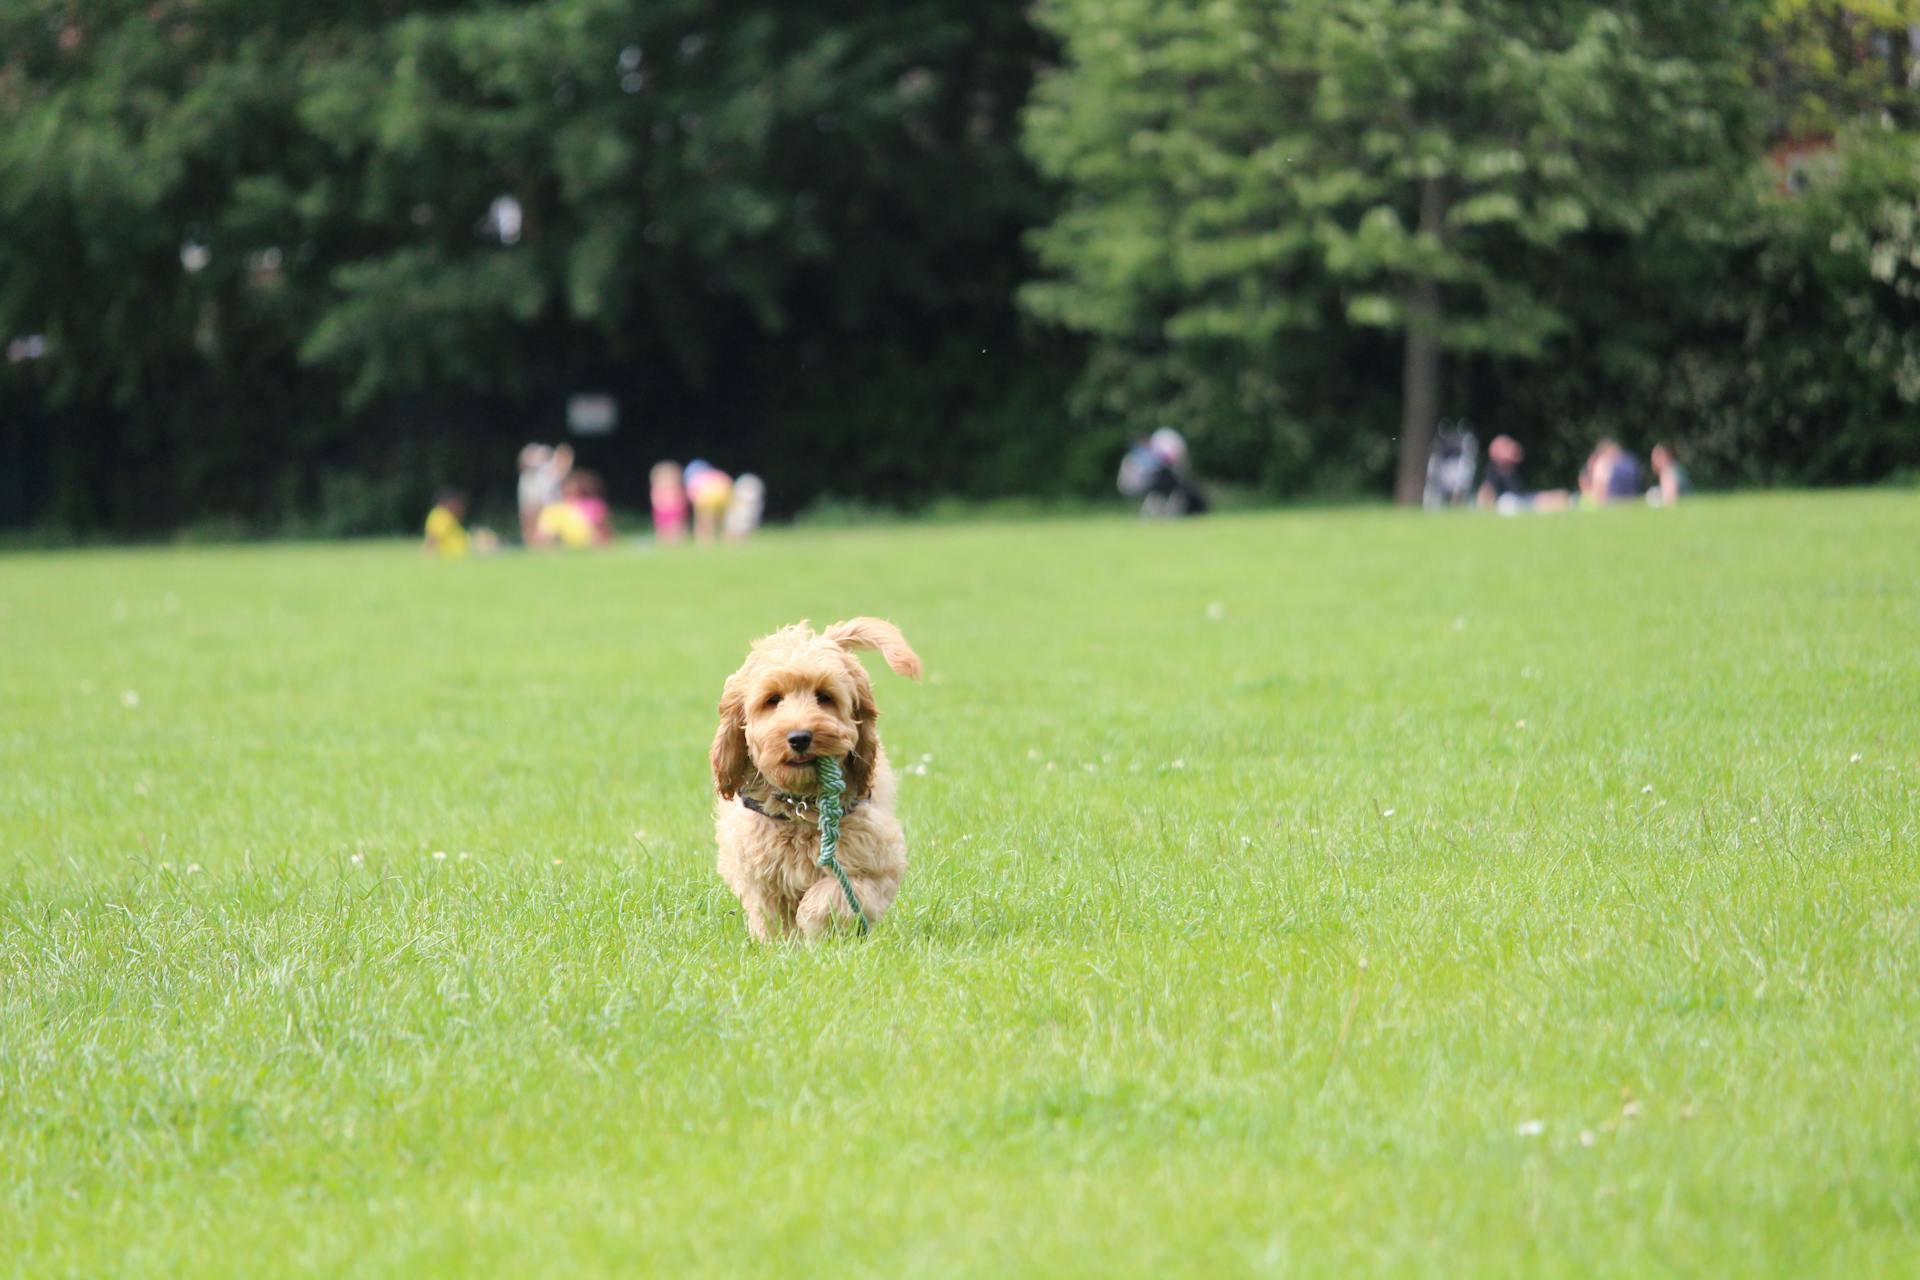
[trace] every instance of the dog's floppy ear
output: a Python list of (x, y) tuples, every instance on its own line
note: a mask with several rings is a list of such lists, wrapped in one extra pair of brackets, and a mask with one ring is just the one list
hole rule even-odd
[(847, 757), (844, 768), (847, 794), (855, 800), (863, 799), (871, 793), (874, 768), (881, 747), (876, 723), (879, 712), (869, 676), (857, 658), (848, 653), (845, 659), (854, 688), (853, 717), (856, 723), (856, 742)]
[(893, 671), (913, 679), (919, 679), (922, 669), (920, 659), (908, 644), (898, 627), (885, 620), (862, 616), (846, 620), (832, 625), (823, 633), (827, 639), (847, 650), (869, 649), (878, 651)]
[(731, 800), (748, 781), (750, 763), (744, 728), (744, 683), (737, 673), (726, 682), (718, 708), (718, 724), (710, 752), (710, 761), (716, 790), (723, 799)]

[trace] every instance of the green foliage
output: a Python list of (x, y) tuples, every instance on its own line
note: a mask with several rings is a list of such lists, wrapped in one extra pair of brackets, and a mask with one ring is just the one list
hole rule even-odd
[(1864, 121), (1910, 129), (1920, 125), (1920, 99), (1915, 71), (1920, 59), (1913, 32), (1920, 27), (1920, 0), (1772, 0), (1762, 18), (1760, 44), (1754, 60), (1754, 76), (1769, 102), (1773, 132), (1788, 138), (1829, 135)]
[(1743, 481), (1810, 482), (1837, 476), (1865, 478), (1920, 464), (1920, 136), (1868, 132), (1847, 139), (1834, 173), (1793, 196), (1774, 196), (1762, 205), (1758, 238), (1745, 259), (1747, 267), (1713, 311), (1728, 329), (1737, 326), (1739, 365), (1708, 403), (1699, 441), (1730, 477)]
[[(1059, 343), (1027, 341), (1009, 298), (1026, 267), (1018, 236), (1047, 206), (1014, 141), (1014, 118), (1044, 43), (1013, 4), (926, 0), (877, 12), (770, 4), (594, 0), (322, 6), (228, 3), (12, 7), (0, 16), (0, 334), (46, 332), (55, 352), (39, 369), (0, 374), (47, 416), (21, 451), (51, 452), (46, 500), (24, 514), (133, 530), (224, 510), (264, 523), (306, 524), (330, 503), (321, 476), (350, 469), (416, 498), (441, 479), (504, 491), (518, 442), (555, 433), (566, 394), (592, 388), (620, 396), (624, 431), (589, 455), (631, 497), (655, 457), (704, 452), (726, 466), (784, 470), (772, 501), (791, 507), (823, 488), (897, 498), (940, 488), (946, 456), (926, 442), (974, 435), (999, 404), (941, 395), (963, 352), (989, 352), (966, 366), (999, 393), (1051, 383)], [(809, 448), (787, 469), (792, 419), (840, 414), (851, 440), (877, 439), (901, 416), (924, 426), (893, 460)], [(877, 368), (898, 393), (889, 403), (847, 391)], [(521, 215), (509, 234), (490, 212), (506, 197)]]
[[(9, 1271), (31, 1277), (641, 1276), (1908, 1277), (1920, 1248), (1914, 1001), (1920, 986), (1920, 668), (1912, 651), (1920, 493), (1741, 497), (1522, 520), (1293, 512), (1148, 527), (1131, 518), (788, 534), (717, 549), (431, 563), (409, 544), (10, 556), (0, 571), (0, 1228)], [(869, 939), (754, 947), (714, 869), (707, 754), (719, 684), (757, 633), (808, 614), (821, 623), (865, 609), (896, 618), (928, 664), (924, 683), (875, 676), (912, 861), (898, 903)]]
[[(406, 528), (437, 483), (463, 484), (484, 510), (510, 503), (508, 460), (523, 440), (560, 436), (566, 396), (600, 390), (620, 401), (621, 431), (583, 446), (621, 503), (639, 503), (648, 463), (695, 454), (773, 475), (776, 514), (829, 498), (906, 509), (953, 497), (1104, 495), (1128, 438), (1165, 422), (1187, 431), (1203, 471), (1277, 495), (1371, 493), (1438, 414), (1522, 436), (1541, 480), (1568, 476), (1596, 432), (1683, 440), (1703, 480), (1874, 480), (1913, 458), (1910, 244), (1915, 1), (1291, 0), (1071, 0), (791, 6), (762, 0), (448, 0), (416, 5), (23, 0), (0, 8), (0, 336), (46, 334), (48, 358), (0, 366), (0, 525), (158, 533), (184, 526), (302, 532)], [(1828, 132), (1840, 149), (1808, 161), (1798, 202), (1761, 190), (1762, 142)]]
[[(1318, 0), (1281, 6), (1229, 1), (1203, 6), (1061, 0), (1040, 11), (1068, 51), (1065, 66), (1039, 83), (1027, 128), (1036, 162), (1068, 188), (1061, 214), (1033, 240), (1048, 275), (1022, 292), (1035, 314), (1093, 335), (1115, 357), (1093, 363), (1090, 402), (1121, 413), (1131, 428), (1179, 417), (1207, 446), (1223, 400), (1243, 405), (1246, 419), (1276, 424), (1260, 470), (1297, 470), (1301, 459), (1332, 454), (1377, 472), (1387, 453), (1341, 446), (1355, 432), (1383, 441), (1392, 429), (1381, 403), (1328, 396), (1326, 366), (1357, 361), (1368, 384), (1392, 374), (1363, 332), (1424, 326), (1448, 352), (1538, 360), (1571, 322), (1553, 281), (1556, 264), (1585, 237), (1630, 236), (1689, 211), (1749, 157), (1735, 3), (1671, 6)], [(1413, 286), (1436, 286), (1437, 309), (1412, 321)], [(1262, 449), (1228, 445), (1249, 461)]]
[(1530, 473), (1538, 484), (1568, 484), (1595, 437), (1612, 434), (1640, 451), (1663, 439), (1677, 444), (1697, 479), (1716, 485), (1812, 484), (1877, 480), (1920, 462), (1920, 244), (1920, 137), (1876, 131), (1847, 134), (1828, 165), (1804, 189), (1784, 194), (1776, 172), (1759, 173), (1725, 191), (1717, 211), (1684, 227), (1661, 226), (1633, 239), (1585, 242), (1564, 260), (1561, 283), (1574, 324), (1543, 361), (1529, 366), (1489, 362), (1458, 387), (1461, 405), (1484, 429), (1510, 431), (1528, 444)]

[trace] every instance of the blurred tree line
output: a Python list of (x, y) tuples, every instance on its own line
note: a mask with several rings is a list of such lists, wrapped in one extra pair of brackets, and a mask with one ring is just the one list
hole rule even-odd
[(1622, 0), (1079, 0), (781, 4), (740, 0), (575, 0), (310, 5), (271, 0), (12, 0), (0, 16), (0, 524), (152, 533), (216, 517), (236, 529), (342, 534), (410, 526), (435, 483), (457, 482), (504, 503), (519, 443), (561, 437), (570, 393), (614, 395), (619, 429), (578, 443), (630, 503), (655, 457), (696, 455), (771, 475), (776, 509), (828, 495), (909, 506), (942, 495), (1101, 493), (1130, 434), (1167, 422), (1187, 430), (1202, 469), (1280, 494), (1409, 488), (1435, 417), (1520, 436), (1541, 479), (1571, 469), (1597, 434), (1677, 441), (1703, 480), (1738, 483), (1863, 481), (1920, 464), (1920, 0)]
[(1027, 121), (1030, 148), (1064, 193), (1060, 212), (1031, 238), (1046, 272), (1021, 292), (1030, 311), (1092, 336), (1075, 406), (1087, 421), (1180, 425), (1203, 457), (1278, 491), (1379, 490), (1391, 471), (1401, 500), (1418, 498), (1429, 431), (1442, 415), (1521, 439), (1536, 483), (1570, 485), (1580, 458), (1602, 434), (1642, 450), (1660, 438), (1677, 442), (1698, 477), (1718, 483), (1862, 481), (1920, 465), (1920, 153), (1920, 5), (1906, 0), (1841, 5), (1803, 0), (1289, 0), (1165, 4), (1144, 0), (1046, 0), (1040, 20), (1063, 41), (1064, 65), (1040, 79)]

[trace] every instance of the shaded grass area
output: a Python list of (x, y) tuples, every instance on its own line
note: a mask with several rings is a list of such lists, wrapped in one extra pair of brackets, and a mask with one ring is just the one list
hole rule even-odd
[[(1920, 1248), (1920, 728), (1920, 498), (1866, 494), (1753, 498), (1528, 520), (1326, 512), (1152, 527), (1114, 520), (778, 534), (746, 548), (430, 564), (398, 545), (67, 554), (0, 559), (0, 1204), (1, 1264), (24, 1274), (634, 1272), (1487, 1274), (1906, 1273)], [(752, 636), (803, 615), (824, 622), (866, 611), (899, 621), (929, 665), (924, 685), (876, 677), (914, 860), (898, 908), (868, 941), (755, 948), (712, 871), (704, 755), (719, 685)]]

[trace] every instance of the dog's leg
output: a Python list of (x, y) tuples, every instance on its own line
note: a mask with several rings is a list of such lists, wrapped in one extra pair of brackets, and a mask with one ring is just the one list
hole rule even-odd
[[(829, 875), (812, 885), (801, 899), (795, 914), (798, 930), (808, 939), (816, 938), (836, 924), (852, 924), (854, 917), (838, 880)], [(897, 876), (880, 879), (857, 877), (851, 877), (851, 883), (869, 923), (876, 923), (891, 905), (897, 895), (900, 882)]]
[(749, 890), (739, 892), (739, 898), (745, 914), (750, 935), (757, 941), (766, 942), (786, 932), (787, 925), (774, 902), (758, 893)]

